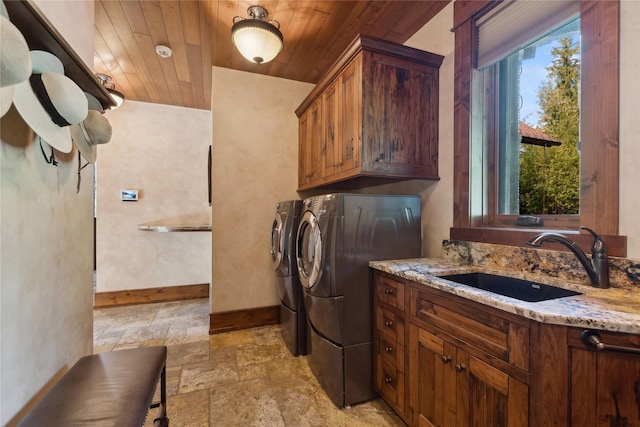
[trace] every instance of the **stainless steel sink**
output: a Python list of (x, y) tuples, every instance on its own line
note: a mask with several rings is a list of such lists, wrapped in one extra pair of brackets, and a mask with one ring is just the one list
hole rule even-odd
[(443, 276), (441, 278), (476, 288), (496, 293), (505, 296), (529, 302), (537, 302), (571, 296), (580, 295), (578, 292), (531, 281), (484, 273), (470, 273), (466, 274), (462, 274)]

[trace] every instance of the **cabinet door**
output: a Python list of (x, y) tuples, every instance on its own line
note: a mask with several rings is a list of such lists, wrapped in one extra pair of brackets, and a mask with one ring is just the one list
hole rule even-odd
[(336, 175), (347, 176), (355, 170), (359, 168), (361, 132), (361, 112), (360, 69), (361, 59), (358, 55), (341, 73), (336, 79), (323, 93), (323, 108), (325, 132), (323, 155), (323, 177), (330, 178)]
[(308, 176), (309, 172), (308, 169), (310, 161), (307, 156), (310, 156), (309, 135), (309, 110), (307, 110), (299, 117), (299, 141), (298, 164), (298, 185), (303, 186), (309, 182)]
[(448, 427), (455, 426), (455, 373), (453, 366), (455, 355), (455, 348), (436, 336), (414, 325), (410, 325), (409, 381), (410, 385), (410, 416), (412, 424), (422, 427)]
[(323, 166), (322, 177), (329, 177), (337, 173), (339, 169), (340, 157), (340, 153), (339, 138), (341, 117), (340, 108), (340, 86), (339, 79), (326, 89), (322, 96), (323, 100), (324, 125), (323, 156), (322, 155)]
[(461, 427), (473, 426), (512, 427), (524, 426), (528, 425), (528, 386), (516, 380), (505, 373), (489, 365), (457, 348), (454, 367), (457, 376), (456, 383), (457, 396), (456, 411), (456, 426)]
[(362, 127), (362, 102), (361, 69), (362, 59), (360, 54), (342, 72), (339, 80), (340, 90), (340, 115), (341, 119), (339, 131), (338, 160), (339, 172), (345, 172), (352, 171), (360, 168), (360, 159)]
[[(614, 352), (604, 352), (600, 353), (583, 348), (571, 348), (571, 425), (577, 427), (627, 427), (640, 426), (640, 357)], [(636, 335), (610, 334), (602, 333), (602, 340), (607, 344), (640, 348), (640, 338)]]
[(302, 187), (320, 179), (321, 175), (321, 145), (323, 138), (322, 115), (322, 99), (318, 98), (301, 116), (299, 120), (299, 186)]
[(401, 59), (377, 54), (369, 54), (363, 57), (363, 146), (365, 151), (362, 155), (363, 161), (363, 170), (376, 173), (409, 177), (438, 178), (438, 69)]
[(410, 326), (409, 385), (411, 418), (414, 425), (433, 427), (470, 427), (520, 427), (528, 425), (528, 386), (438, 337), (412, 324)]

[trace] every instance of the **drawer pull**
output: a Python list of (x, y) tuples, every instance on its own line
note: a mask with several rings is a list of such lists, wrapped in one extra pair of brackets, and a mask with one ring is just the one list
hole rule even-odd
[(391, 346), (386, 346), (385, 348), (385, 352), (390, 353), (394, 350), (393, 349)]
[(447, 363), (451, 362), (452, 358), (446, 355), (442, 355), (441, 359), (443, 363), (447, 364)]
[(389, 295), (393, 294), (393, 289), (389, 288), (385, 288), (384, 291), (385, 294)]
[(389, 328), (393, 326), (393, 322), (389, 320), (384, 322), (385, 327), (388, 327)]
[(629, 354), (640, 355), (640, 348), (637, 348), (621, 346), (605, 344), (602, 340), (600, 335), (596, 331), (590, 330), (585, 330), (580, 333), (580, 339), (582, 343), (589, 347), (593, 348), (598, 351), (604, 352), (605, 351), (617, 352)]
[(391, 384), (393, 380), (391, 379), (393, 378), (385, 377), (384, 380), (385, 383), (390, 384)]
[(466, 368), (466, 366), (462, 363), (454, 365), (457, 372), (463, 372)]

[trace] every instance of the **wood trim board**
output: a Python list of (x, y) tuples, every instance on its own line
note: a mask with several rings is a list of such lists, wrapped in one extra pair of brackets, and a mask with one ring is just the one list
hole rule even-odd
[(208, 298), (210, 284), (199, 284), (141, 289), (106, 292), (99, 292), (94, 295), (94, 308), (101, 308), (123, 306), (129, 305), (176, 301), (191, 299)]
[(210, 313), (210, 325), (209, 334), (214, 334), (269, 325), (280, 323), (280, 305), (273, 306), (261, 307), (223, 312), (214, 313)]

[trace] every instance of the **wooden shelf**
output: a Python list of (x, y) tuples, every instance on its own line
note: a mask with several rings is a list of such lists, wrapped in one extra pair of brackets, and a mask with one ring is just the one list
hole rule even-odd
[(65, 70), (65, 75), (71, 79), (84, 91), (89, 93), (97, 98), (106, 110), (116, 105), (109, 93), (95, 76), (93, 72), (84, 62), (40, 10), (32, 1), (4, 1), (9, 14), (11, 22), (21, 31), (30, 49), (47, 51), (58, 57), (63, 63)]

